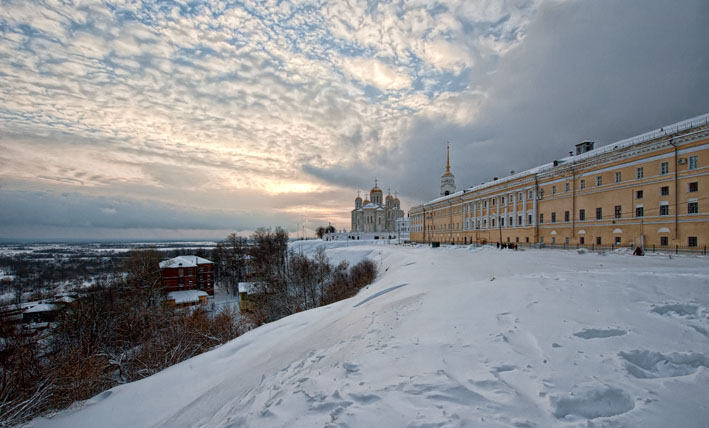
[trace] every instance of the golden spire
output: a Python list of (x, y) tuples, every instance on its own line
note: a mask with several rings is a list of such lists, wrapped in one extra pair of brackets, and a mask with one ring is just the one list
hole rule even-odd
[(450, 145), (448, 142), (447, 147), (447, 160), (446, 169), (446, 173), (450, 173), (450, 168), (449, 155), (449, 151)]

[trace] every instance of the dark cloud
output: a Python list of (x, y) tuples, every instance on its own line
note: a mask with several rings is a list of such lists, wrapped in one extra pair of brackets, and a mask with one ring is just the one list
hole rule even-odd
[[(156, 235), (156, 230), (174, 230), (173, 238), (183, 238), (186, 232), (190, 237), (221, 237), (224, 230), (252, 230), (258, 227), (290, 223), (288, 216), (281, 213), (258, 213), (248, 210), (201, 210), (197, 208), (187, 208), (153, 200), (148, 201), (126, 198), (96, 197), (74, 192), (30, 191), (10, 191), (0, 190), (0, 198), (3, 202), (0, 206), (0, 237), (4, 239), (42, 238), (69, 239), (74, 238), (74, 233), (79, 233), (82, 239), (113, 234), (113, 237), (139, 237), (142, 229), (144, 238)], [(51, 234), (46, 236), (38, 235), (37, 230)], [(170, 235), (161, 231), (158, 235)], [(145, 236), (145, 231), (150, 231), (149, 235)]]
[[(390, 161), (405, 179), (401, 188), (408, 195), (419, 200), (428, 200), (438, 194), (438, 181), (444, 167), (445, 139), (452, 142), (452, 168), (459, 186), (468, 186), (542, 164), (563, 156), (579, 141), (589, 138), (601, 145), (636, 135), (675, 122), (709, 112), (709, 49), (705, 46), (709, 36), (709, 27), (703, 23), (709, 14), (709, 2), (698, 0), (675, 2), (637, 0), (620, 2), (606, 0), (543, 5), (529, 28), (525, 40), (501, 60), (495, 73), (488, 77), (487, 101), (481, 105), (479, 115), (470, 125), (458, 126), (442, 121), (418, 120), (405, 137), (405, 147), (398, 159)], [(356, 165), (349, 171), (340, 167), (332, 176), (351, 186), (353, 181), (343, 179), (355, 175)], [(390, 167), (381, 164), (372, 169)]]

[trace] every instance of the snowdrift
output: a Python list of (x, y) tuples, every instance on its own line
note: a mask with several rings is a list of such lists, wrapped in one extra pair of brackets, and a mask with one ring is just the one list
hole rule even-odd
[[(327, 254), (334, 260), (355, 261), (367, 255), (381, 266), (378, 280), (351, 299), (295, 315), (258, 328), (213, 351), (184, 362), (144, 380), (108, 390), (73, 410), (31, 423), (36, 427), (323, 427), (456, 427), (460, 426), (517, 427), (590, 426), (703, 427), (709, 419), (709, 274), (706, 258), (680, 257), (638, 257), (548, 250), (502, 251), (492, 248), (439, 248), (333, 244)], [(301, 249), (305, 254), (323, 242), (314, 242)]]

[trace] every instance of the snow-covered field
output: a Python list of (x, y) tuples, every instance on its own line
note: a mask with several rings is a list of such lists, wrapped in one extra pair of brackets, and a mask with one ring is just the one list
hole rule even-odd
[[(375, 245), (339, 246), (327, 252), (332, 259), (354, 261), (366, 255), (380, 263), (380, 279), (353, 298), (286, 318), (254, 330), (213, 351), (184, 362), (144, 380), (109, 390), (86, 402), (82, 408), (33, 422), (36, 427), (146, 427), (320, 427), (329, 426), (370, 427), (551, 427), (556, 426), (707, 427), (709, 411), (709, 259), (697, 257), (606, 255), (549, 250), (503, 251), (492, 248), (440, 248)], [(315, 243), (302, 250), (313, 251)]]

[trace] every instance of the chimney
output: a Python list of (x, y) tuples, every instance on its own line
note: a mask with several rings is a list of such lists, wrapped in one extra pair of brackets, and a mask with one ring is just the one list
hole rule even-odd
[(575, 145), (576, 149), (576, 155), (582, 154), (587, 152), (593, 150), (594, 146), (594, 142), (590, 141), (584, 141)]

